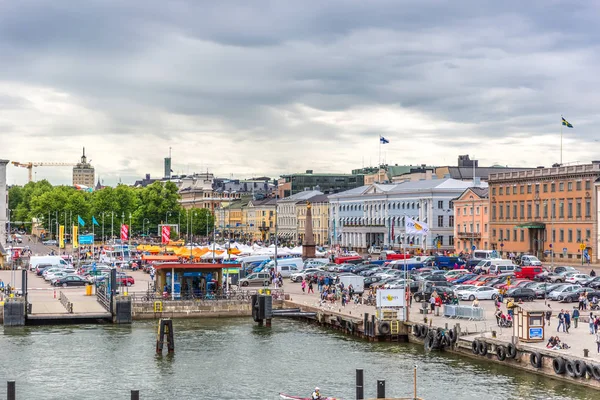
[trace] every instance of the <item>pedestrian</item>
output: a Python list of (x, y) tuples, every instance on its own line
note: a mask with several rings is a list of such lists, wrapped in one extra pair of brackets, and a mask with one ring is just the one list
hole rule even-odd
[(600, 332), (595, 334), (595, 339), (597, 346), (597, 351), (600, 355)]
[(308, 292), (309, 294), (313, 293), (314, 294), (313, 284), (312, 281), (309, 281), (308, 288)]
[(593, 270), (591, 270), (590, 275), (591, 277), (595, 277), (596, 275), (595, 271)]
[(435, 292), (431, 295), (429, 302), (430, 302), (430, 308), (432, 315), (434, 312), (435, 308), (435, 304), (436, 300), (434, 296)]
[(558, 315), (558, 319), (557, 332), (559, 331), (561, 326), (562, 326), (563, 330), (563, 332), (566, 332), (564, 322), (564, 310), (561, 310), (559, 314)]
[(584, 310), (584, 299), (585, 299), (583, 295), (581, 294), (580, 294), (579, 298), (578, 302), (579, 300), (579, 308), (577, 308), (581, 311)]
[(569, 329), (571, 324), (571, 316), (568, 310), (567, 309), (564, 313), (564, 325), (566, 329), (566, 333), (569, 333)]
[(574, 308), (574, 309), (572, 313), (572, 318), (574, 322), (574, 328), (577, 328), (578, 326), (578, 321), (580, 314), (578, 309)]
[(303, 294), (305, 294), (306, 285), (306, 281), (303, 277), (301, 284), (301, 286)]
[(552, 314), (551, 306), (552, 305), (548, 304), (548, 309), (545, 314), (546, 322), (547, 320), (547, 325), (550, 326), (550, 321)]
[(592, 334), (592, 336), (595, 332), (594, 325), (594, 318), (592, 313), (590, 313), (589, 320), (589, 326), (590, 334)]

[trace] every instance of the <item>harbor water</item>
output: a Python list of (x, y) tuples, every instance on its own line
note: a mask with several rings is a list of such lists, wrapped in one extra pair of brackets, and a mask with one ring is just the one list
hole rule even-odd
[[(16, 380), (18, 400), (64, 399), (129, 399), (130, 389), (138, 389), (142, 400), (196, 399), (278, 399), (278, 392), (309, 396), (314, 386), (320, 386), (322, 394), (349, 399), (354, 399), (355, 368), (363, 368), (365, 372), (365, 398), (376, 397), (376, 379), (386, 379), (387, 397), (411, 397), (413, 388), (413, 365), (418, 367), (418, 395), (428, 400), (445, 399), (598, 399), (598, 392), (501, 366), (445, 354), (425, 354), (421, 346), (393, 343), (371, 343), (347, 337), (341, 334), (299, 322), (276, 319), (271, 329), (258, 327), (248, 319), (214, 319), (174, 320), (175, 354), (159, 356), (155, 353), (157, 321), (136, 322), (130, 326), (102, 325), (33, 327), (0, 329), (0, 381), (3, 388), (7, 380)], [(0, 389), (0, 397), (4, 396), (5, 389)]]

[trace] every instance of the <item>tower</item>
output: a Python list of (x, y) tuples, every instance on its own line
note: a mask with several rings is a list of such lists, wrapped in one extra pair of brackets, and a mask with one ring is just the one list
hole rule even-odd
[(316, 253), (315, 250), (315, 243), (313, 231), (312, 220), (312, 206), (310, 202), (307, 202), (307, 206), (305, 228), (305, 232), (303, 244), (302, 249), (302, 257), (305, 259), (310, 258), (314, 258)]
[(91, 164), (87, 160), (85, 153), (85, 148), (83, 148), (83, 153), (81, 157), (80, 163), (73, 167), (73, 185), (81, 185), (85, 186), (89, 188), (93, 188), (95, 183), (95, 171)]
[(8, 237), (7, 227), (8, 225), (8, 201), (7, 182), (6, 167), (9, 162), (9, 160), (0, 159), (0, 244), (3, 245), (5, 244)]

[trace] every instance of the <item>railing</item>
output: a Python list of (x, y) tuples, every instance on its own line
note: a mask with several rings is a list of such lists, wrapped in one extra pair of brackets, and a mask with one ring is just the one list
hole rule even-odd
[(61, 290), (59, 293), (59, 300), (63, 306), (64, 306), (68, 313), (73, 313), (73, 303), (69, 301), (67, 297), (63, 293)]
[(460, 238), (480, 238), (481, 236), (481, 232), (457, 232), (457, 237)]
[(484, 309), (480, 307), (465, 306), (455, 305), (444, 305), (444, 317), (465, 319), (474, 320), (484, 320)]
[[(171, 300), (171, 293), (159, 293), (148, 291), (144, 293), (134, 293), (130, 294), (132, 301), (138, 303), (160, 301), (230, 301), (238, 301), (249, 302), (253, 294), (258, 294), (264, 289), (259, 289), (255, 290), (243, 290), (223, 292), (219, 291), (203, 292), (199, 291), (192, 293), (181, 293), (178, 299), (174, 300)], [(284, 293), (283, 289), (265, 289), (270, 291), (270, 293), (274, 300), (284, 300)]]
[(111, 312), (110, 305), (110, 296), (107, 292), (107, 287), (104, 285), (98, 285), (96, 289), (96, 293), (97, 301), (109, 312)]

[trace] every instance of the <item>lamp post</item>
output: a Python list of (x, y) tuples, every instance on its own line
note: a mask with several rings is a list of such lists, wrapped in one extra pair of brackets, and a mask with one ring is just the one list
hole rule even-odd
[(105, 240), (104, 231), (104, 221), (105, 213), (103, 210), (102, 215), (102, 244), (104, 245)]
[(168, 217), (171, 216), (171, 212), (169, 211), (167, 212), (166, 213), (166, 220), (165, 224), (168, 225)]
[(113, 239), (114, 235), (114, 213), (115, 212), (111, 211), (111, 240)]
[(133, 230), (132, 227), (132, 215), (130, 211), (129, 216), (129, 226), (128, 243), (129, 257), (131, 260), (131, 250), (132, 252), (131, 245), (131, 238)]
[(179, 211), (178, 214), (178, 222), (177, 229), (178, 227), (177, 231), (178, 239), (180, 236), (180, 225), (181, 215), (181, 211)]
[(192, 246), (193, 238), (193, 217), (197, 214), (194, 212), (190, 212), (190, 219), (191, 217), (190, 224), (190, 228), (191, 238), (189, 243), (190, 249), (190, 264), (193, 263), (193, 252), (192, 254), (193, 248), (193, 244)]
[[(142, 234), (145, 234), (146, 230), (145, 229), (146, 220), (147, 221), (149, 225), (149, 221), (150, 223), (149, 219), (145, 218), (144, 217), (143, 222)], [(147, 238), (147, 232), (146, 234), (146, 240)]]

